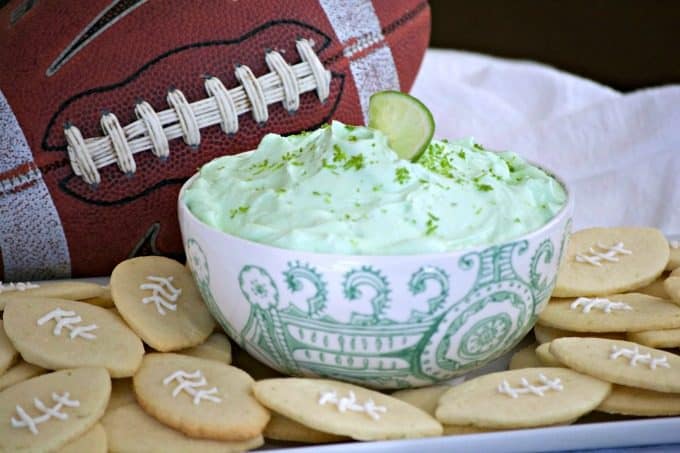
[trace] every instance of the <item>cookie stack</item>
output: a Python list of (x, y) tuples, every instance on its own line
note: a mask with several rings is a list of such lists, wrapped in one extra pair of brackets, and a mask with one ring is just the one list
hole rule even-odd
[(27, 283), (2, 285), (0, 332), (0, 452), (28, 448), (34, 451), (85, 451), (92, 452), (245, 451), (262, 446), (264, 438), (309, 443), (424, 437), (442, 434), (442, 425), (426, 412), (385, 394), (332, 380), (287, 378), (259, 363), (243, 351), (236, 350), (232, 367), (232, 348), (225, 334), (215, 332), (216, 324), (206, 308), (186, 266), (161, 256), (126, 260), (113, 270), (109, 287), (80, 282), (59, 282), (36, 285)]
[(216, 324), (203, 303), (189, 271), (180, 263), (162, 257), (143, 257), (122, 262), (112, 273), (110, 287), (80, 282), (60, 282), (41, 284), (4, 284), (0, 296), (0, 308), (3, 312), (0, 324), (0, 450), (119, 452), (159, 451), (242, 451), (263, 445), (262, 433), (270, 418), (269, 411), (254, 398), (252, 391), (254, 380), (245, 372), (231, 365), (231, 346), (225, 335), (214, 332)]
[(680, 415), (680, 355), (653, 347), (680, 348), (680, 248), (678, 243), (668, 243), (660, 231), (649, 228), (598, 228), (579, 231), (572, 236), (552, 299), (540, 316), (534, 331), (536, 342), (518, 351), (510, 360), (510, 371), (487, 374), (454, 387), (440, 386), (395, 392), (393, 396), (417, 406), (436, 417), (443, 425), (445, 435), (568, 424), (593, 411), (632, 416)]
[(680, 347), (680, 246), (675, 242), (668, 243), (660, 231), (648, 228), (596, 228), (573, 233), (551, 302), (540, 315), (533, 332), (538, 344), (530, 345), (516, 353), (511, 360), (510, 369), (538, 366), (563, 366), (614, 384), (612, 392), (596, 409), (601, 412), (633, 416), (651, 416), (680, 415), (680, 357), (673, 352)]

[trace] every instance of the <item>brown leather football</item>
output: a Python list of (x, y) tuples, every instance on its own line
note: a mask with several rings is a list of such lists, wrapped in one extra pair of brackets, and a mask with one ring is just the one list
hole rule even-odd
[(204, 163), (218, 156), (253, 149), (265, 133), (289, 134), (316, 128), (334, 118), (352, 124), (365, 124), (369, 96), (380, 89), (410, 90), (429, 40), (430, 12), (426, 0), (299, 0), (282, 2), (273, 0), (89, 0), (53, 1), (11, 0), (0, 8), (0, 276), (6, 281), (74, 276), (107, 275), (119, 261), (135, 255), (156, 254), (181, 257), (182, 249), (176, 217), (176, 200), (180, 185)]

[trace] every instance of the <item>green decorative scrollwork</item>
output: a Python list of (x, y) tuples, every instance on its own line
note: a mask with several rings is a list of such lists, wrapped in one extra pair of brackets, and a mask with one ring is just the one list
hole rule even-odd
[(360, 287), (366, 287), (374, 290), (374, 296), (370, 299), (371, 309), (371, 315), (354, 312), (351, 317), (350, 324), (366, 325), (377, 324), (381, 321), (381, 317), (388, 306), (390, 290), (387, 279), (377, 270), (369, 266), (362, 266), (361, 268), (352, 270), (345, 275), (343, 286), (345, 297), (351, 301), (357, 301), (362, 297), (363, 293)]
[(500, 313), (480, 320), (476, 323), (463, 335), (458, 352), (459, 356), (467, 358), (471, 360), (480, 360), (486, 357), (490, 351), (493, 351), (499, 347), (507, 337), (512, 328), (512, 320), (508, 314), (504, 313)]
[(540, 264), (550, 264), (554, 257), (554, 245), (550, 239), (545, 239), (539, 246), (532, 257), (530, 265), (530, 281), (534, 295), (535, 307), (543, 304), (549, 297), (554, 284), (554, 280), (549, 281), (539, 269)]
[(232, 339), (238, 340), (238, 332), (226, 318), (217, 304), (210, 288), (210, 271), (206, 255), (199, 243), (194, 238), (188, 239), (186, 249), (188, 262), (198, 288), (204, 302), (213, 316), (224, 330), (230, 335)]
[(439, 287), (439, 293), (427, 300), (428, 308), (426, 312), (422, 312), (417, 310), (413, 310), (408, 322), (416, 322), (433, 316), (436, 312), (442, 308), (449, 294), (449, 277), (445, 271), (437, 267), (428, 266), (421, 268), (411, 276), (408, 286), (411, 293), (415, 296), (422, 293), (426, 290), (426, 281), (433, 281), (437, 283)]
[[(510, 244), (490, 247), (481, 252), (468, 253), (459, 260), (458, 265), (462, 270), (476, 272), (475, 282), (463, 298), (451, 304), (447, 304), (448, 310), (437, 321), (430, 337), (424, 346), (420, 359), (421, 370), (424, 375), (436, 378), (450, 376), (453, 371), (461, 373), (474, 366), (480, 361), (487, 360), (491, 350), (501, 353), (526, 331), (530, 319), (533, 297), (531, 286), (524, 281), (514, 267), (515, 258), (528, 251), (528, 241), (518, 241)], [(504, 313), (507, 317), (493, 318), (500, 313)], [(493, 339), (489, 339), (493, 332)]]
[(559, 253), (558, 260), (558, 266), (560, 265), (564, 256), (564, 250), (567, 243), (570, 237), (572, 222), (571, 217), (567, 222), (564, 229), (562, 236)]
[(530, 267), (530, 283), (537, 289), (545, 288), (548, 284), (547, 278), (538, 270), (538, 267), (542, 258), (544, 264), (548, 264), (552, 261), (554, 253), (554, 247), (552, 242), (550, 239), (546, 239), (541, 243), (532, 257)]
[(200, 284), (202, 283), (209, 284), (210, 280), (210, 274), (206, 256), (200, 244), (194, 239), (190, 238), (187, 242), (187, 261), (196, 281)]
[[(497, 333), (503, 334), (493, 340), (497, 351), (502, 351), (511, 344), (513, 340), (525, 333), (524, 328), (528, 321), (527, 307), (531, 305), (532, 296), (529, 288), (518, 282), (507, 281), (482, 287), (471, 297), (464, 299), (463, 303), (471, 302), (449, 326), (436, 350), (437, 363), (442, 369), (453, 370), (468, 368), (485, 358), (484, 354), (476, 355), (469, 352), (471, 348), (463, 349), (464, 339), (467, 335), (474, 335), (473, 331), (480, 321), (475, 322), (472, 326), (468, 326), (469, 320), (477, 318), (488, 310), (495, 311), (493, 307), (497, 306), (506, 312), (510, 310), (515, 311), (516, 324), (509, 326), (507, 330), (500, 329)], [(456, 341), (452, 340), (455, 336), (459, 338), (458, 347), (454, 348)], [(482, 321), (489, 318), (485, 316)]]
[(294, 293), (302, 291), (304, 286), (303, 280), (309, 282), (315, 288), (315, 293), (306, 299), (307, 315), (313, 318), (319, 316), (325, 308), (328, 295), (327, 286), (322, 277), (313, 267), (297, 262), (288, 264), (288, 269), (283, 273), (285, 281), (290, 291)]
[[(325, 274), (308, 262), (290, 261), (285, 268), (244, 265), (238, 277), (238, 286), (250, 306), (250, 314), (239, 338), (253, 354), (285, 373), (336, 378), (366, 385), (393, 388), (427, 384), (463, 373), (502, 354), (515, 345), (530, 328), (537, 306), (555, 283), (550, 278), (558, 257), (555, 238), (537, 244), (521, 241), (488, 247), (478, 252), (467, 253), (458, 260), (457, 283), (466, 287), (456, 289), (457, 300), (451, 300), (452, 284), (447, 268), (455, 263), (409, 269), (403, 277), (411, 277), (398, 294), (408, 299), (398, 305), (394, 303), (391, 285), (382, 270), (371, 266), (349, 268), (339, 283), (329, 284)], [(331, 297), (338, 299), (339, 305), (328, 307)]]
[(253, 265), (245, 265), (239, 274), (239, 285), (242, 293), (251, 305), (257, 306), (266, 309), (270, 307), (277, 307), (279, 300), (279, 296), (278, 289), (270, 275), (263, 268)]
[(483, 285), (502, 280), (513, 279), (519, 278), (513, 267), (513, 256), (516, 252), (518, 256), (524, 254), (528, 249), (528, 241), (524, 240), (501, 246), (496, 246), (485, 249), (482, 253), (473, 252), (466, 254), (459, 259), (459, 267), (463, 270), (472, 270), (476, 265), (479, 266), (476, 286)]

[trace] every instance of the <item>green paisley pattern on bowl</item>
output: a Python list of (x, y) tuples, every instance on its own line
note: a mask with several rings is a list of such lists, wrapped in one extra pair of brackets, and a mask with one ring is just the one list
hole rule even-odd
[[(538, 313), (547, 302), (555, 283), (555, 268), (564, 250), (567, 233), (558, 248), (550, 239), (543, 240), (529, 255), (529, 243), (525, 240), (491, 247), (464, 255), (458, 260), (456, 274), (460, 277), (461, 272), (470, 277), (466, 288), (460, 288), (461, 282), (452, 280), (445, 270), (437, 266), (420, 266), (405, 276), (399, 289), (379, 268), (364, 265), (351, 268), (343, 274), (339, 286), (330, 287), (325, 273), (306, 262), (296, 261), (288, 262), (285, 269), (277, 271), (261, 263), (243, 265), (238, 273), (238, 287), (250, 310), (247, 321), (239, 331), (225, 318), (212, 295), (210, 270), (203, 250), (196, 240), (189, 239), (186, 247), (191, 268), (203, 297), (210, 310), (231, 337), (261, 361), (288, 374), (330, 377), (382, 388), (397, 388), (429, 384), (464, 373), (502, 354), (515, 345), (531, 328)], [(419, 301), (400, 317), (394, 315), (394, 294), (397, 289)], [(329, 309), (331, 298), (341, 298), (348, 308), (349, 315), (341, 319)], [(516, 269), (520, 258), (531, 263), (525, 278)]]
[(217, 304), (210, 288), (210, 271), (206, 255), (199, 243), (194, 239), (189, 239), (185, 247), (187, 255), (187, 261), (191, 270), (200, 293), (209, 310), (213, 316), (222, 327), (232, 338), (236, 338), (237, 330), (231, 325), (217, 305)]
[(343, 290), (346, 300), (350, 301), (351, 306), (359, 305), (363, 295), (362, 286), (365, 290), (373, 290), (373, 297), (370, 298), (370, 306), (365, 307), (366, 313), (362, 313), (353, 310), (349, 324), (354, 325), (374, 325), (389, 322), (384, 313), (390, 302), (390, 290), (388, 281), (379, 271), (368, 266), (362, 266), (361, 268), (352, 270), (345, 275), (343, 286)]
[(412, 275), (408, 283), (409, 291), (414, 297), (422, 293), (426, 290), (426, 283), (431, 280), (438, 285), (439, 289), (435, 295), (427, 300), (427, 311), (412, 310), (409, 319), (411, 323), (423, 321), (431, 318), (444, 308), (449, 294), (449, 277), (445, 271), (437, 267), (431, 266), (429, 267), (422, 267)]
[(285, 281), (290, 291), (294, 292), (298, 292), (302, 290), (304, 285), (305, 280), (311, 283), (315, 290), (314, 294), (305, 299), (306, 308), (306, 312), (309, 317), (314, 318), (321, 314), (326, 306), (328, 294), (326, 284), (323, 280), (321, 275), (312, 267), (297, 262), (293, 264), (289, 263), (288, 269), (284, 273)]
[(464, 335), (458, 353), (460, 356), (475, 359), (480, 355), (485, 354), (496, 349), (508, 335), (512, 326), (512, 319), (505, 313), (501, 313), (485, 318), (475, 324)]

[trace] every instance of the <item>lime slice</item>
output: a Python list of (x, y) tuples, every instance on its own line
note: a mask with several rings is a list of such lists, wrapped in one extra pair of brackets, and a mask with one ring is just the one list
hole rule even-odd
[(433, 136), (435, 125), (433, 117), (428, 108), (420, 101), (414, 97), (398, 91), (380, 91), (371, 96), (369, 102), (369, 119), (368, 126), (386, 134), (390, 146), (401, 158), (415, 162), (420, 156), (429, 144)]

